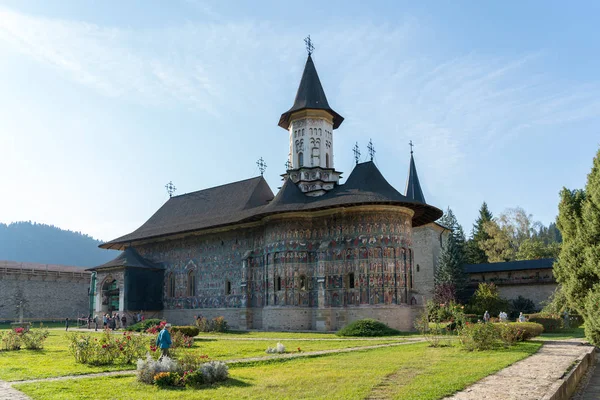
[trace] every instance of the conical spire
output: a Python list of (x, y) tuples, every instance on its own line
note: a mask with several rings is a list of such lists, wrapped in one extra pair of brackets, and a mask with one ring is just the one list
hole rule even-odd
[(333, 129), (338, 129), (344, 118), (331, 109), (329, 105), (324, 91), (317, 73), (314, 63), (309, 53), (293, 106), (286, 112), (282, 114), (278, 125), (287, 130), (290, 124), (290, 117), (294, 112), (306, 109), (311, 109), (324, 110), (330, 113), (333, 117)]
[(420, 184), (418, 177), (412, 150), (412, 141), (411, 143), (411, 154), (409, 170), (408, 178), (405, 192), (405, 196), (412, 200), (422, 203), (426, 204), (425, 200)]

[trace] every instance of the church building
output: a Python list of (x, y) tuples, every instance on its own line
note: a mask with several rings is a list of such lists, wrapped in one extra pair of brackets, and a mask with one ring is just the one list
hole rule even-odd
[(93, 291), (96, 313), (112, 311), (131, 315), (142, 310), (147, 317), (161, 317), (175, 324), (193, 324), (195, 316), (224, 317), (233, 329), (334, 331), (354, 320), (373, 317), (401, 330), (412, 330), (415, 316), (432, 296), (434, 270), (443, 237), (449, 230), (434, 222), (443, 215), (441, 210), (426, 203), (419, 181), (412, 152), (406, 190), (402, 194), (389, 184), (373, 161), (357, 163), (343, 184), (335, 164), (334, 137), (345, 119), (330, 106), (309, 53), (293, 106), (281, 115), (278, 125), (289, 134), (287, 171), (282, 171), (284, 183), (275, 195), (262, 176), (172, 197), (136, 231), (100, 245), (101, 248), (124, 250), (118, 258), (104, 265), (90, 269), (97, 274)]

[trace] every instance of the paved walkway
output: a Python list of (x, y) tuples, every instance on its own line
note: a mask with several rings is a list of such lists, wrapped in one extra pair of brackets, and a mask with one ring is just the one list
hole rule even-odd
[(21, 392), (17, 390), (12, 388), (8, 382), (0, 381), (0, 400), (29, 400), (30, 398)]
[(537, 353), (481, 380), (465, 389), (446, 399), (461, 400), (482, 400), (486, 399), (503, 400), (538, 400), (543, 398), (553, 384), (564, 377), (577, 360), (581, 360), (589, 349), (581, 340), (563, 340), (561, 341), (547, 341)]

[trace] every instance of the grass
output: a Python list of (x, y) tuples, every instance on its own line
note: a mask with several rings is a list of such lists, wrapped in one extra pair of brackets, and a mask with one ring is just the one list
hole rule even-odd
[[(542, 343), (524, 342), (506, 350), (479, 352), (465, 352), (457, 347), (431, 348), (422, 343), (411, 345), (310, 358), (306, 358), (266, 363), (256, 363), (250, 366), (230, 368), (231, 379), (220, 385), (206, 386), (200, 389), (160, 390), (155, 387), (138, 383), (134, 377), (110, 377), (14, 385), (34, 399), (80, 399), (84, 398), (113, 399), (116, 393), (120, 399), (212, 399), (216, 398), (259, 399), (266, 398), (289, 399), (301, 398), (310, 399), (359, 399), (370, 397), (421, 400), (442, 398), (537, 351)], [(104, 387), (109, 390), (98, 390)]]
[[(64, 330), (50, 329), (50, 335), (43, 350), (0, 351), (0, 380), (12, 381), (84, 374), (109, 371), (135, 369), (135, 365), (118, 365), (94, 367), (76, 363), (73, 357), (68, 351), (68, 343)], [(192, 348), (183, 350), (200, 354), (206, 354), (215, 359), (222, 360), (266, 356), (265, 350), (269, 346), (274, 347), (278, 341), (240, 340), (242, 341), (222, 340), (215, 338), (206, 340), (201, 339), (195, 340)], [(332, 349), (367, 346), (388, 343), (397, 343), (398, 339), (369, 341), (328, 340), (324, 341), (305, 341), (281, 340), (288, 350), (295, 353), (299, 347), (304, 352)]]
[[(199, 337), (232, 338), (261, 338), (284, 339), (333, 339), (338, 340), (341, 338), (334, 333), (295, 332), (275, 332), (253, 331), (232, 331), (228, 332), (222, 333), (208, 332), (210, 333), (200, 332)], [(383, 337), (383, 339), (388, 338), (392, 338), (413, 336), (417, 336), (420, 334), (416, 332), (401, 332), (400, 334)], [(376, 338), (381, 339), (382, 337)]]
[(561, 329), (554, 332), (545, 332), (540, 335), (537, 339), (544, 340), (561, 340), (572, 339), (585, 338), (584, 327), (579, 327), (581, 328)]

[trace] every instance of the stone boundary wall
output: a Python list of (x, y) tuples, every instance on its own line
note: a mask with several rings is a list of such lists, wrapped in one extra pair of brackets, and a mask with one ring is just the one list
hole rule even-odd
[(89, 303), (88, 290), (90, 282), (90, 273), (74, 267), (47, 266), (42, 264), (24, 264), (27, 268), (20, 267), (22, 264), (9, 265), (0, 261), (0, 320), (9, 320), (14, 321), (19, 319), (19, 304), (22, 303), (24, 320), (54, 320), (68, 318), (74, 320), (89, 313)]
[(557, 283), (550, 283), (548, 284), (530, 284), (498, 285), (498, 289), (500, 297), (510, 300), (516, 299), (520, 295), (533, 301), (538, 308), (542, 307), (541, 303), (547, 301), (557, 288)]

